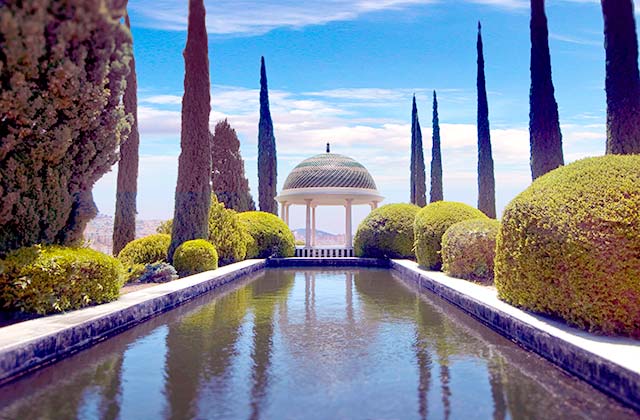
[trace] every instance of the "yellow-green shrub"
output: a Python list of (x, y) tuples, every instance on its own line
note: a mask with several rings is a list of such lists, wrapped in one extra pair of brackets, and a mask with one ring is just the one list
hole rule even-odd
[(364, 219), (358, 228), (354, 241), (354, 248), (356, 256), (378, 258), (415, 258), (414, 247), (414, 219), (420, 209), (417, 205), (400, 203), (402, 204), (388, 204), (374, 210)]
[(496, 240), (500, 225), (499, 221), (487, 218), (480, 218), (463, 221), (452, 225), (445, 232), (442, 238), (442, 247), (441, 251), (442, 261), (442, 270), (452, 276), (474, 281), (492, 283), (494, 274), (494, 263)]
[(46, 314), (80, 308), (92, 304), (108, 302), (117, 299), (124, 280), (123, 266), (117, 259), (88, 248), (68, 248), (56, 246), (32, 246), (11, 252), (0, 265), (0, 302), (5, 309), (28, 313)]
[(255, 211), (241, 213), (238, 215), (252, 239), (247, 246), (247, 258), (288, 257), (295, 255), (295, 240), (293, 235), (286, 223), (276, 216), (270, 213)]
[(451, 225), (466, 220), (480, 218), (488, 218), (482, 212), (466, 204), (457, 202), (438, 201), (430, 204), (420, 210), (416, 216), (414, 225), (415, 245), (415, 251), (417, 260), (420, 265), (428, 269), (440, 270), (442, 262), (440, 254), (442, 236)]
[(127, 283), (137, 280), (144, 271), (146, 264), (150, 264), (158, 262), (165, 262), (171, 238), (169, 234), (154, 234), (129, 242), (120, 252), (117, 257), (125, 266)]
[(495, 273), (495, 282), (500, 298), (516, 306), (562, 318), (574, 325), (588, 330), (627, 335), (640, 338), (640, 156), (610, 156), (584, 159), (553, 171), (537, 179), (531, 186), (512, 201), (505, 210), (497, 241)]
[(173, 258), (173, 265), (180, 276), (182, 277), (206, 271), (218, 269), (218, 255), (214, 246), (209, 242), (203, 239), (197, 239), (184, 242), (177, 248)]
[[(231, 209), (226, 209), (224, 203), (218, 201), (214, 193), (212, 196), (208, 222), (209, 234), (208, 240), (215, 246), (219, 256), (219, 263), (221, 266), (244, 260), (246, 256), (248, 243), (251, 239), (243, 224), (239, 220), (237, 212)], [(156, 230), (159, 233), (164, 233), (171, 234), (172, 226), (172, 219), (161, 223)]]

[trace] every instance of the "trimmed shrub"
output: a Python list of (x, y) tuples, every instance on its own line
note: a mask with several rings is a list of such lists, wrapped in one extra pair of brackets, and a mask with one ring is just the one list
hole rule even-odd
[(125, 274), (127, 283), (137, 281), (144, 271), (146, 265), (158, 262), (166, 262), (168, 249), (170, 242), (170, 235), (164, 234), (153, 234), (130, 242), (121, 250), (117, 257), (123, 264), (126, 270)]
[(185, 242), (177, 248), (174, 254), (173, 264), (179, 275), (182, 277), (191, 275), (206, 271), (214, 270), (218, 268), (218, 255), (214, 246), (209, 242), (203, 239), (198, 239)]
[(293, 235), (286, 223), (276, 216), (270, 213), (255, 211), (241, 213), (238, 215), (251, 237), (251, 239), (247, 246), (247, 258), (289, 257), (295, 256), (295, 240)]
[(414, 204), (388, 204), (374, 210), (364, 219), (358, 228), (354, 241), (355, 254), (360, 257), (385, 258), (415, 258), (414, 247), (414, 219), (420, 208)]
[(171, 281), (177, 279), (178, 275), (176, 269), (171, 265), (167, 263), (163, 262), (154, 263), (146, 265), (143, 272), (139, 277), (138, 281), (141, 283), (163, 283)]
[(640, 337), (640, 155), (625, 156), (609, 155), (604, 157), (584, 159), (550, 172), (538, 179), (506, 207), (497, 241), (495, 267), (495, 281), (499, 297), (509, 303), (526, 309), (559, 317), (571, 324), (591, 331)]
[[(244, 226), (240, 221), (237, 213), (233, 210), (225, 208), (225, 204), (218, 201), (215, 195), (212, 195), (208, 226), (209, 230), (209, 236), (208, 240), (215, 246), (219, 256), (219, 265), (221, 266), (244, 260), (247, 252), (247, 244), (252, 240)], [(172, 226), (172, 219), (161, 223), (156, 230), (159, 233), (164, 233), (171, 234)]]
[(446, 230), (453, 224), (466, 220), (480, 218), (488, 218), (482, 212), (466, 204), (457, 202), (438, 201), (430, 204), (420, 210), (416, 216), (414, 226), (416, 258), (420, 266), (434, 270), (440, 270), (442, 262), (440, 254), (442, 237)]
[(500, 221), (485, 218), (462, 221), (452, 225), (443, 234), (441, 246), (442, 268), (445, 273), (455, 277), (479, 282), (492, 283), (494, 275), (494, 263), (496, 240), (500, 225)]
[(55, 246), (42, 246), (36, 245), (11, 252), (0, 265), (0, 302), (5, 309), (28, 313), (44, 314), (76, 309), (117, 299), (124, 280), (123, 267), (117, 259), (94, 250), (86, 248), (70, 248)]

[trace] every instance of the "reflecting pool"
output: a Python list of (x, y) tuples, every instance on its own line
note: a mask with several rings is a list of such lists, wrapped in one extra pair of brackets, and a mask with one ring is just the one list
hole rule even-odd
[(636, 418), (637, 414), (500, 336), (437, 297), (421, 294), (410, 284), (398, 279), (388, 270), (369, 269), (303, 270), (271, 269), (164, 314), (63, 361), (0, 388), (0, 418), (15, 419), (191, 419), (433, 419)]

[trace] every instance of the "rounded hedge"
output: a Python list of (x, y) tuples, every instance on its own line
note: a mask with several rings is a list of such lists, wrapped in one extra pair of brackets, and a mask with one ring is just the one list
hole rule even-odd
[(173, 258), (173, 265), (178, 273), (182, 277), (187, 276), (210, 270), (214, 270), (218, 268), (218, 255), (214, 246), (209, 242), (203, 239), (197, 239), (184, 242), (177, 248)]
[(440, 254), (442, 237), (446, 230), (453, 224), (466, 220), (480, 218), (488, 218), (484, 213), (466, 204), (457, 202), (438, 201), (428, 205), (420, 210), (416, 216), (414, 227), (416, 257), (419, 265), (431, 270), (440, 270), (442, 262)]
[(93, 304), (103, 303), (117, 299), (124, 281), (124, 271), (121, 263), (115, 258), (88, 248), (70, 248), (55, 246), (33, 246), (13, 251), (0, 263), (0, 302), (6, 310), (28, 313), (45, 314), (81, 308)]
[(497, 241), (495, 275), (495, 282), (500, 298), (516, 306), (562, 318), (571, 324), (591, 331), (640, 337), (640, 156), (609, 156), (585, 159), (550, 172), (534, 181), (531, 186), (512, 201), (505, 210)]
[(167, 254), (171, 239), (170, 235), (166, 234), (153, 234), (148, 236), (131, 241), (121, 250), (117, 257), (124, 265), (145, 264), (149, 264), (157, 262), (166, 262)]
[(443, 235), (441, 244), (442, 270), (451, 276), (484, 283), (492, 283), (494, 275), (494, 265), (496, 238), (501, 224), (497, 220), (486, 218), (479, 219), (472, 219), (456, 223), (449, 227)]
[(295, 256), (295, 240), (293, 234), (285, 222), (276, 216), (270, 213), (255, 211), (239, 213), (239, 218), (244, 225), (251, 239), (247, 246), (247, 258), (289, 257)]
[(359, 226), (354, 239), (354, 248), (356, 256), (376, 258), (415, 258), (414, 247), (414, 219), (421, 207), (411, 204), (400, 203), (402, 204), (388, 204), (374, 210), (365, 218)]

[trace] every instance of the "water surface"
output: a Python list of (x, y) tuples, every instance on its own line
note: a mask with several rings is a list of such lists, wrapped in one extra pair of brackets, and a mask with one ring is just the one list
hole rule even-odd
[(436, 297), (419, 294), (413, 286), (395, 278), (389, 270), (292, 270), (270, 269), (258, 275), (169, 312), (50, 367), (41, 370), (0, 389), (0, 418), (17, 419), (192, 419), (421, 419), (474, 419), (635, 418), (636, 414), (537, 356), (523, 350)]

